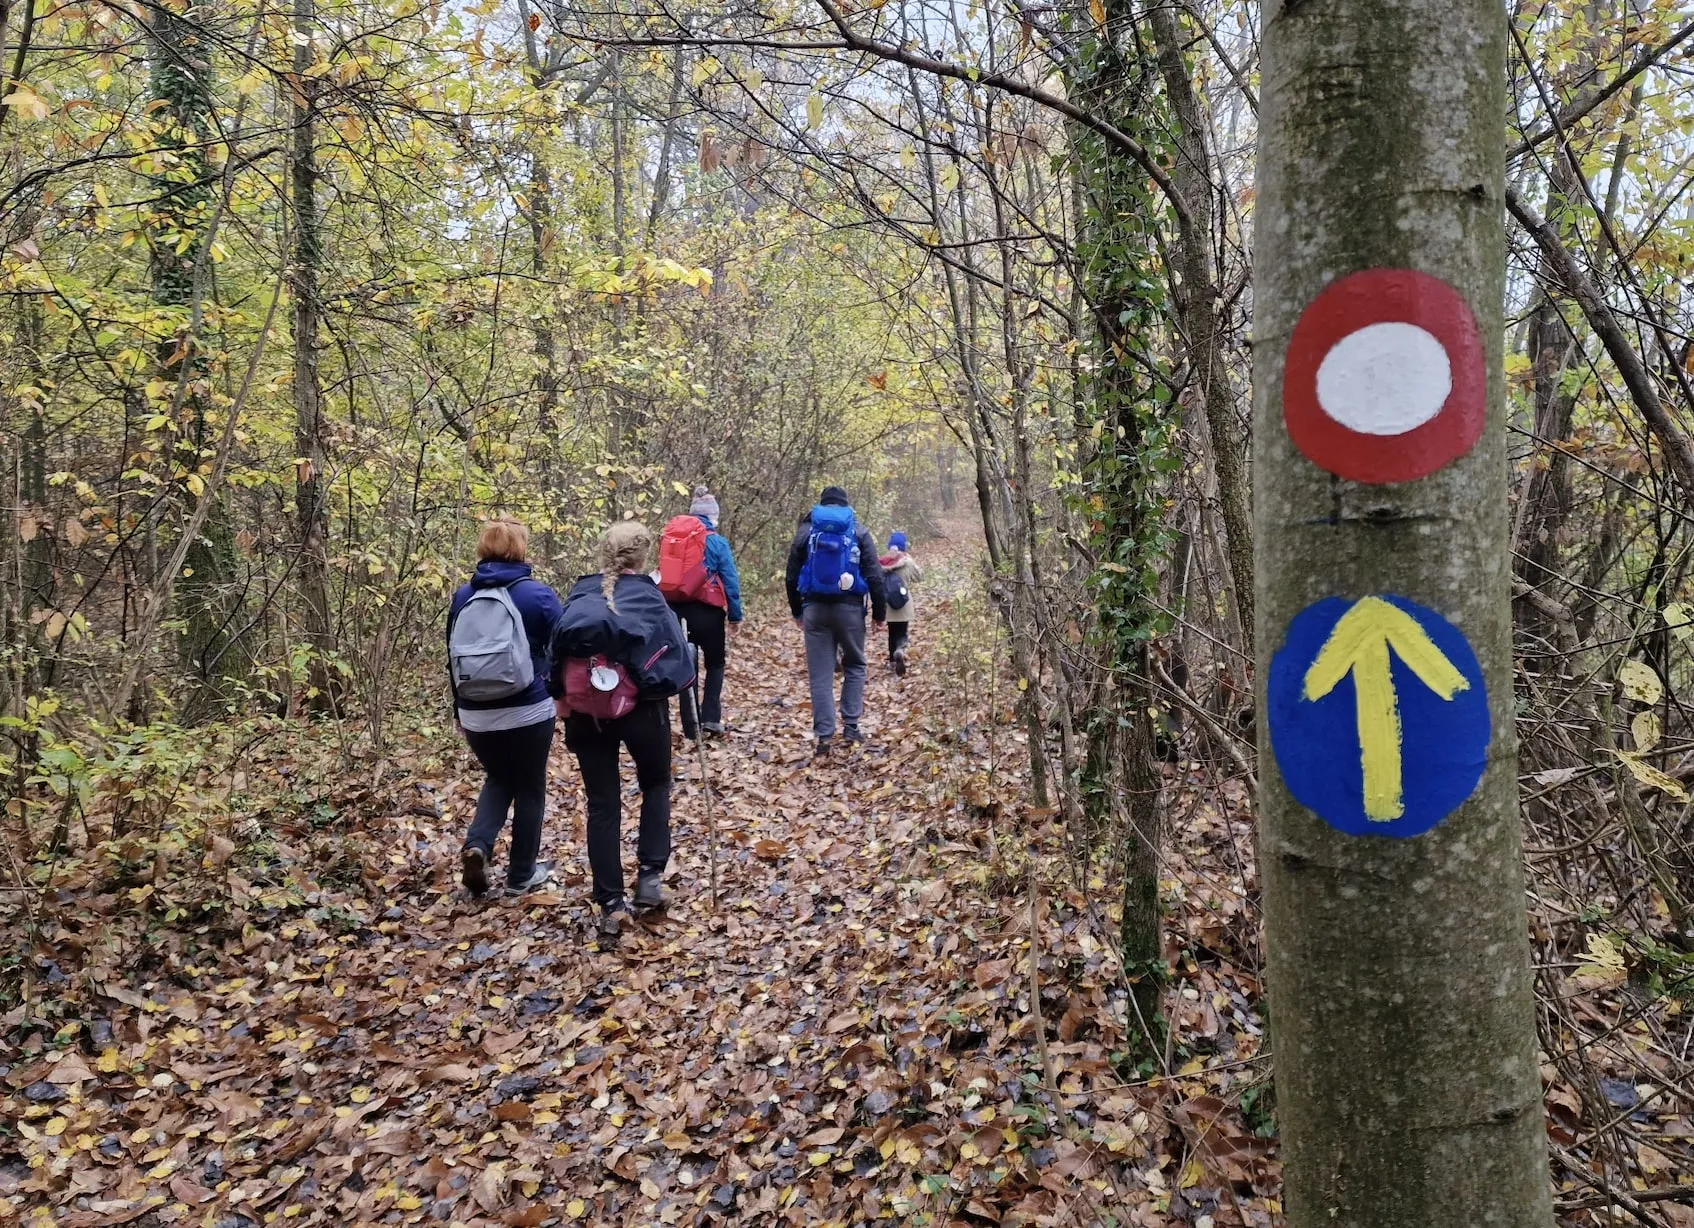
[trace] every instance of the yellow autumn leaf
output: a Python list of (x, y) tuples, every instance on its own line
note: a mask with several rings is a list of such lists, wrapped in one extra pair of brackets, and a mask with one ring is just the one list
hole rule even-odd
[(395, 1208), (406, 1211), (419, 1209), (423, 1204), (422, 1199), (416, 1195), (408, 1193), (401, 1196), (395, 1201)]
[(1663, 695), (1663, 688), (1657, 673), (1649, 666), (1638, 660), (1626, 660), (1618, 669), (1618, 679), (1626, 698), (1650, 705), (1658, 703)]
[(580, 1218), (584, 1213), (586, 1209), (586, 1205), (583, 1199), (579, 1198), (574, 1198), (568, 1202), (565, 1208), (566, 1215), (572, 1218)]
[(25, 121), (40, 121), (48, 116), (50, 109), (46, 101), (29, 86), (20, 82), (13, 85), (13, 90), (0, 101), (8, 109), (15, 110)]
[(1089, 12), (1097, 26), (1106, 26), (1107, 16), (1103, 0), (1089, 0)]
[(1666, 604), (1661, 613), (1666, 625), (1680, 642), (1687, 642), (1694, 633), (1694, 606), (1686, 602), (1674, 602)]
[(1654, 710), (1648, 710), (1636, 714), (1631, 723), (1631, 732), (1636, 751), (1642, 753), (1652, 750), (1662, 738), (1662, 721), (1658, 712)]
[(1618, 750), (1613, 752), (1639, 783), (1661, 790), (1678, 801), (1689, 801), (1689, 794), (1682, 784), (1675, 778), (1644, 762), (1637, 753)]
[(1182, 1170), (1179, 1180), (1179, 1187), (1183, 1189), (1191, 1188), (1199, 1183), (1203, 1176), (1203, 1171), (1198, 1161), (1191, 1159)]
[(808, 122), (808, 127), (814, 130), (821, 127), (824, 114), (824, 105), (822, 97), (819, 93), (814, 92), (808, 97), (806, 105)]
[(1587, 938), (1587, 951), (1579, 959), (1573, 972), (1573, 980), (1577, 986), (1587, 988), (1609, 987), (1623, 983), (1627, 978), (1627, 968), (1621, 946), (1612, 935), (1591, 933)]

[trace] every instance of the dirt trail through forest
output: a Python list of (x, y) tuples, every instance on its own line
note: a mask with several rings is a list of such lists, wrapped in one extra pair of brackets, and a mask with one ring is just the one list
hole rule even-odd
[[(1217, 1121), (1225, 1106), (1203, 1082), (1142, 1084), (1115, 1055), (1124, 1040), (1123, 996), (1100, 907), (1055, 880), (1043, 917), (1043, 1009), (1051, 1064), (1069, 1109), (1059, 1120), (1048, 1102), (1030, 999), (1023, 750), (1010, 734), (1009, 686), (994, 698), (1002, 721), (987, 721), (994, 664), (946, 595), (976, 585), (974, 548), (965, 543), (927, 548), (910, 677), (896, 679), (873, 644), (863, 749), (814, 764), (800, 635), (782, 609), (765, 609), (733, 643), (726, 695), (732, 736), (709, 745), (718, 837), (719, 904), (709, 903), (706, 814), (693, 747), (678, 755), (669, 909), (629, 928), (615, 951), (592, 941), (581, 798), (573, 761), (558, 747), (543, 851), (559, 865), (555, 887), (519, 900), (473, 900), (457, 885), (457, 847), (479, 783), (468, 754), (455, 750), (459, 774), (435, 783), (442, 814), (389, 816), (362, 883), (340, 894), (313, 880), (306, 903), (158, 980), (100, 986), (106, 1015), (91, 1044), (13, 1074), (50, 1089), (27, 1123), (44, 1161), (7, 1187), (38, 1190), (57, 1224), (188, 1223), (229, 1228), (258, 1223), (935, 1224), (1266, 1223), (1264, 1145)], [(1257, 1043), (1246, 997), (1194, 969), (1193, 1018), (1215, 1038), (1224, 1068)], [(1045, 873), (1065, 874), (1056, 828), (1035, 817), (1036, 842), (1052, 846)], [(636, 794), (625, 793), (625, 862), (632, 861)], [(1213, 1185), (1212, 1172), (1233, 1176), (1241, 1192)]]

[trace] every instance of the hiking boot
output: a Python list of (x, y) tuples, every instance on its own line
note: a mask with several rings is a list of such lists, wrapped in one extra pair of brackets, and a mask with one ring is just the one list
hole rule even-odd
[(538, 861), (529, 876), (520, 882), (508, 882), (505, 893), (509, 896), (519, 896), (527, 893), (548, 882), (552, 874), (552, 863), (548, 861)]
[(848, 724), (843, 726), (842, 737), (847, 744), (863, 744), (866, 739), (856, 724)]
[(832, 748), (832, 738), (824, 736), (816, 739), (814, 751), (814, 759), (826, 758), (830, 755)]
[(461, 850), (461, 883), (474, 896), (483, 896), (489, 891), (488, 872), (488, 854), (483, 850), (473, 846), (468, 846)]
[(638, 876), (633, 902), (636, 910), (641, 911), (662, 908), (665, 902), (661, 881), (662, 870), (641, 871)]
[(701, 728), (708, 734), (719, 737), (725, 736), (727, 732), (726, 725), (722, 722), (709, 721), (702, 723)]
[(627, 911), (624, 900), (620, 899), (609, 905), (602, 906), (600, 915), (596, 923), (596, 936), (603, 945), (616, 945), (620, 937), (622, 923)]
[(891, 663), (896, 674), (903, 677), (907, 671), (907, 650), (903, 646), (892, 655)]

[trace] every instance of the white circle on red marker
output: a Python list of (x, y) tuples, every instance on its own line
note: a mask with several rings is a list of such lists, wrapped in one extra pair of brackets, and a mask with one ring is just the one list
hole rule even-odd
[(1373, 269), (1343, 277), (1324, 289), (1304, 310), (1289, 341), (1283, 381), (1284, 420), (1292, 440), (1312, 462), (1347, 479), (1377, 484), (1409, 481), (1430, 474), (1467, 452), (1479, 439), (1486, 410), (1486, 383), (1480, 337), (1468, 305), (1453, 287), (1430, 275), (1407, 269)]
[(1400, 322), (1370, 324), (1342, 338), (1328, 351), (1317, 372), (1317, 397), (1323, 410), (1343, 425), (1363, 433), (1382, 436), (1400, 435), (1432, 419), (1440, 410), (1451, 390), (1451, 366), (1445, 350), (1434, 336), (1418, 326)]

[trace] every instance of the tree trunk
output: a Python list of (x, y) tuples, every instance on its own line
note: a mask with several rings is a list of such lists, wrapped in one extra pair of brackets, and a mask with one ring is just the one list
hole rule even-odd
[[(1078, 242), (1082, 287), (1088, 304), (1087, 339), (1095, 369), (1079, 386), (1088, 399), (1087, 418), (1103, 426), (1101, 450), (1090, 461), (1086, 477), (1098, 562), (1090, 587), (1098, 608), (1094, 654), (1107, 668), (1098, 704), (1089, 715), (1089, 748), (1081, 794), (1090, 827), (1111, 822), (1120, 829), (1123, 872), (1120, 936), (1125, 974), (1133, 990), (1139, 1034), (1132, 1043), (1144, 1057), (1156, 1053), (1163, 1026), (1157, 1006), (1166, 977), (1156, 889), (1164, 826), (1149, 707), (1154, 691), (1147, 643), (1164, 626), (1158, 571), (1168, 554), (1163, 485), (1175, 459), (1172, 429), (1176, 416), (1161, 371), (1144, 352), (1166, 318), (1166, 303), (1156, 287), (1156, 236), (1148, 218), (1155, 215), (1144, 173), (1090, 132), (1079, 128), (1072, 134), (1077, 149), (1078, 191), (1085, 201)], [(1103, 36), (1089, 38), (1080, 55), (1072, 92), (1080, 103), (1128, 133), (1155, 127), (1167, 117), (1146, 108), (1146, 84), (1157, 68), (1134, 37), (1134, 8), (1124, 0), (1109, 0)], [(1184, 243), (1193, 242), (1193, 227), (1184, 227)]]
[[(1320, 5), (1283, 0), (1265, 10), (1254, 331), (1257, 672), (1269, 754), (1261, 756), (1260, 808), (1267, 951), (1288, 1220), (1290, 1228), (1547, 1228), (1552, 1218), (1537, 1061), (1516, 791), (1502, 363), (1505, 11), (1490, 0), (1399, 0)], [(1284, 422), (1283, 375), (1295, 324), (1319, 293), (1341, 276), (1368, 269), (1412, 269), (1447, 283), (1474, 312), (1482, 357), (1453, 363), (1453, 388), (1483, 385), (1487, 407), (1479, 441), (1428, 477), (1389, 486), (1357, 484), (1319, 469), (1295, 444)], [(1419, 691), (1399, 641), (1375, 642), (1401, 659), (1377, 658), (1390, 685), (1315, 680), (1317, 652), (1290, 623), (1328, 598), (1351, 613), (1367, 598), (1391, 595), (1428, 608), (1450, 625), (1438, 654), (1462, 662), (1463, 685)], [(1393, 784), (1410, 808), (1414, 788), (1444, 769), (1419, 747), (1445, 733), (1478, 747), (1467, 772), (1445, 769), (1464, 800), (1421, 834), (1395, 830), (1383, 756), (1393, 751)], [(1325, 740), (1306, 716), (1328, 694), (1350, 715)], [(1312, 780), (1364, 813), (1366, 834), (1345, 834), (1341, 809), (1310, 791)], [(1443, 716), (1467, 689), (1471, 725)], [(1398, 439), (1384, 434), (1370, 456), (1397, 456)]]
[(1221, 293), (1212, 249), (1214, 221), (1213, 192), (1207, 125), (1182, 51), (1184, 43), (1173, 7), (1157, 2), (1146, 9), (1160, 71), (1177, 123), (1177, 154), (1170, 173), (1192, 220), (1174, 245), (1173, 258), (1179, 276), (1175, 296), (1191, 380), (1196, 382), (1211, 442), (1218, 498), (1224, 524), (1225, 548), (1240, 625), (1248, 639), (1244, 650), (1251, 654), (1253, 621), (1252, 552), (1249, 481), (1245, 463), (1245, 447), (1237, 417), (1236, 391), (1222, 352)]
[[(211, 48), (193, 11), (183, 15), (162, 7), (152, 10), (148, 32), (151, 92), (159, 106), (153, 111), (160, 146), (175, 152), (176, 162), (150, 178), (158, 199), (147, 219), (153, 299), (161, 306), (184, 309), (173, 335), (161, 339), (156, 352), (159, 378), (179, 388), (183, 417), (174, 460), (189, 472), (173, 491), (186, 507), (196, 497), (207, 441), (207, 348), (198, 328), (205, 269), (204, 253), (214, 205), (214, 177), (205, 158), (213, 106)], [(225, 682), (242, 664), (231, 630), (240, 625), (241, 597), (234, 589), (234, 539), (223, 506), (215, 502), (201, 522), (202, 530), (188, 545), (183, 576), (174, 589), (184, 626), (178, 647), (182, 663), (202, 685), (184, 701), (185, 720), (197, 720), (226, 696)], [(150, 582), (169, 585), (175, 579), (153, 575)]]
[(323, 258), (322, 237), (316, 196), (315, 117), (317, 79), (307, 75), (314, 58), (312, 41), (316, 16), (315, 0), (294, 0), (294, 121), (289, 153), (294, 223), (294, 240), (290, 273), (294, 351), (293, 372), (296, 454), (296, 511), (299, 558), (298, 575), (302, 630), (311, 648), (308, 670), (308, 709), (321, 714), (338, 708), (339, 688), (330, 660), (335, 646), (331, 619), (328, 576), (324, 428), (317, 348), (322, 316), (319, 281)]

